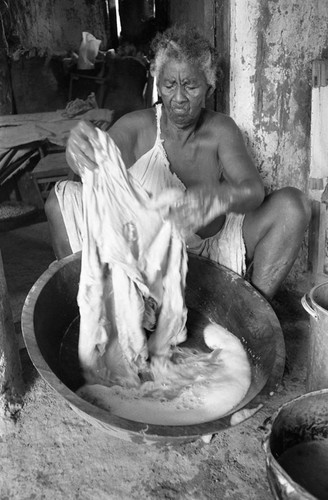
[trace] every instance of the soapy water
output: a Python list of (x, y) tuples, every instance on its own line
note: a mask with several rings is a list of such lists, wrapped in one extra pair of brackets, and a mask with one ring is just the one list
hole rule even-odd
[(125, 388), (117, 385), (110, 387), (99, 384), (85, 384), (76, 391), (79, 396), (92, 404), (108, 411), (114, 415), (137, 422), (158, 425), (192, 425), (212, 421), (229, 414), (242, 400), (248, 391), (251, 381), (251, 368), (246, 351), (238, 338), (221, 326), (215, 323), (209, 323), (202, 330), (204, 341), (210, 352), (203, 352), (195, 348), (185, 347), (179, 347), (173, 348), (171, 359), (152, 359), (151, 368), (154, 380), (144, 381), (139, 388)]

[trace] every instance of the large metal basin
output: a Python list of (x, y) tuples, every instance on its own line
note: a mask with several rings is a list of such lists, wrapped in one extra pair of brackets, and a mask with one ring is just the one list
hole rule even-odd
[[(60, 368), (60, 351), (64, 336), (69, 326), (78, 316), (77, 295), (81, 262), (81, 254), (77, 253), (53, 264), (38, 280), (28, 294), (22, 311), (22, 330), (27, 349), (33, 363), (41, 375), (59, 395), (65, 398), (75, 411), (95, 425), (118, 437), (136, 442), (153, 443), (180, 442), (193, 440), (202, 435), (212, 434), (227, 428), (235, 422), (229, 415), (216, 420), (196, 425), (179, 426), (149, 425), (118, 417), (83, 400), (75, 394), (77, 377), (76, 368), (69, 375), (64, 377)], [(271, 306), (250, 284), (233, 272), (224, 267), (206, 259), (189, 255), (186, 295), (186, 301), (190, 315), (189, 321), (197, 321), (198, 316), (205, 317), (222, 325), (243, 341), (250, 360), (252, 372), (251, 385), (245, 397), (234, 411), (244, 408), (254, 408), (265, 401), (269, 393), (275, 390), (281, 379), (283, 373), (285, 357), (284, 340), (279, 322)]]

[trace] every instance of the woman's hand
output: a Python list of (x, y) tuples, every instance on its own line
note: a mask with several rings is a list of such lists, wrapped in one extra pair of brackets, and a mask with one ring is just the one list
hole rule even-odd
[(186, 237), (196, 232), (207, 225), (219, 216), (227, 212), (228, 207), (228, 203), (219, 198), (219, 194), (216, 189), (212, 189), (206, 186), (206, 187), (189, 188), (181, 199), (177, 200), (176, 204), (171, 209), (171, 216), (174, 220), (177, 227), (182, 233)]
[(170, 218), (174, 220), (175, 225), (181, 234), (186, 238), (208, 224), (217, 217), (227, 212), (228, 206), (228, 202), (220, 199), (218, 191), (208, 186), (204, 187), (190, 188), (184, 192), (177, 189), (168, 189), (161, 194), (158, 199), (151, 203), (152, 208), (160, 210), (164, 218)]
[(95, 160), (93, 142), (97, 137), (97, 133), (94, 127), (89, 123), (85, 121), (80, 121), (72, 130), (68, 139), (66, 149), (66, 160), (74, 172), (81, 176), (86, 168), (92, 170), (97, 167)]

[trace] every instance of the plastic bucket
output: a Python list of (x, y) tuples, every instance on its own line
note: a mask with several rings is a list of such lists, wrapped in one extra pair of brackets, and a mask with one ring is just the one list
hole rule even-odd
[(304, 308), (310, 315), (310, 329), (311, 331), (308, 358), (307, 375), (306, 388), (308, 392), (328, 388), (328, 282), (313, 287), (309, 293), (304, 295), (301, 301)]

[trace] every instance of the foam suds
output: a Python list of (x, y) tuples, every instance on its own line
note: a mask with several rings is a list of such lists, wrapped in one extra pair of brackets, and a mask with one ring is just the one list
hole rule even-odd
[(186, 348), (175, 348), (171, 360), (154, 359), (151, 366), (155, 381), (146, 381), (138, 388), (127, 388), (116, 386), (109, 387), (98, 384), (86, 384), (77, 391), (78, 395), (93, 404), (109, 411), (115, 415), (138, 422), (157, 425), (190, 425), (211, 421), (230, 413), (245, 396), (250, 385), (251, 379), (251, 370), (246, 352), (238, 338), (221, 326), (211, 323), (205, 327), (203, 334), (205, 342), (209, 348), (214, 349), (210, 354)]

